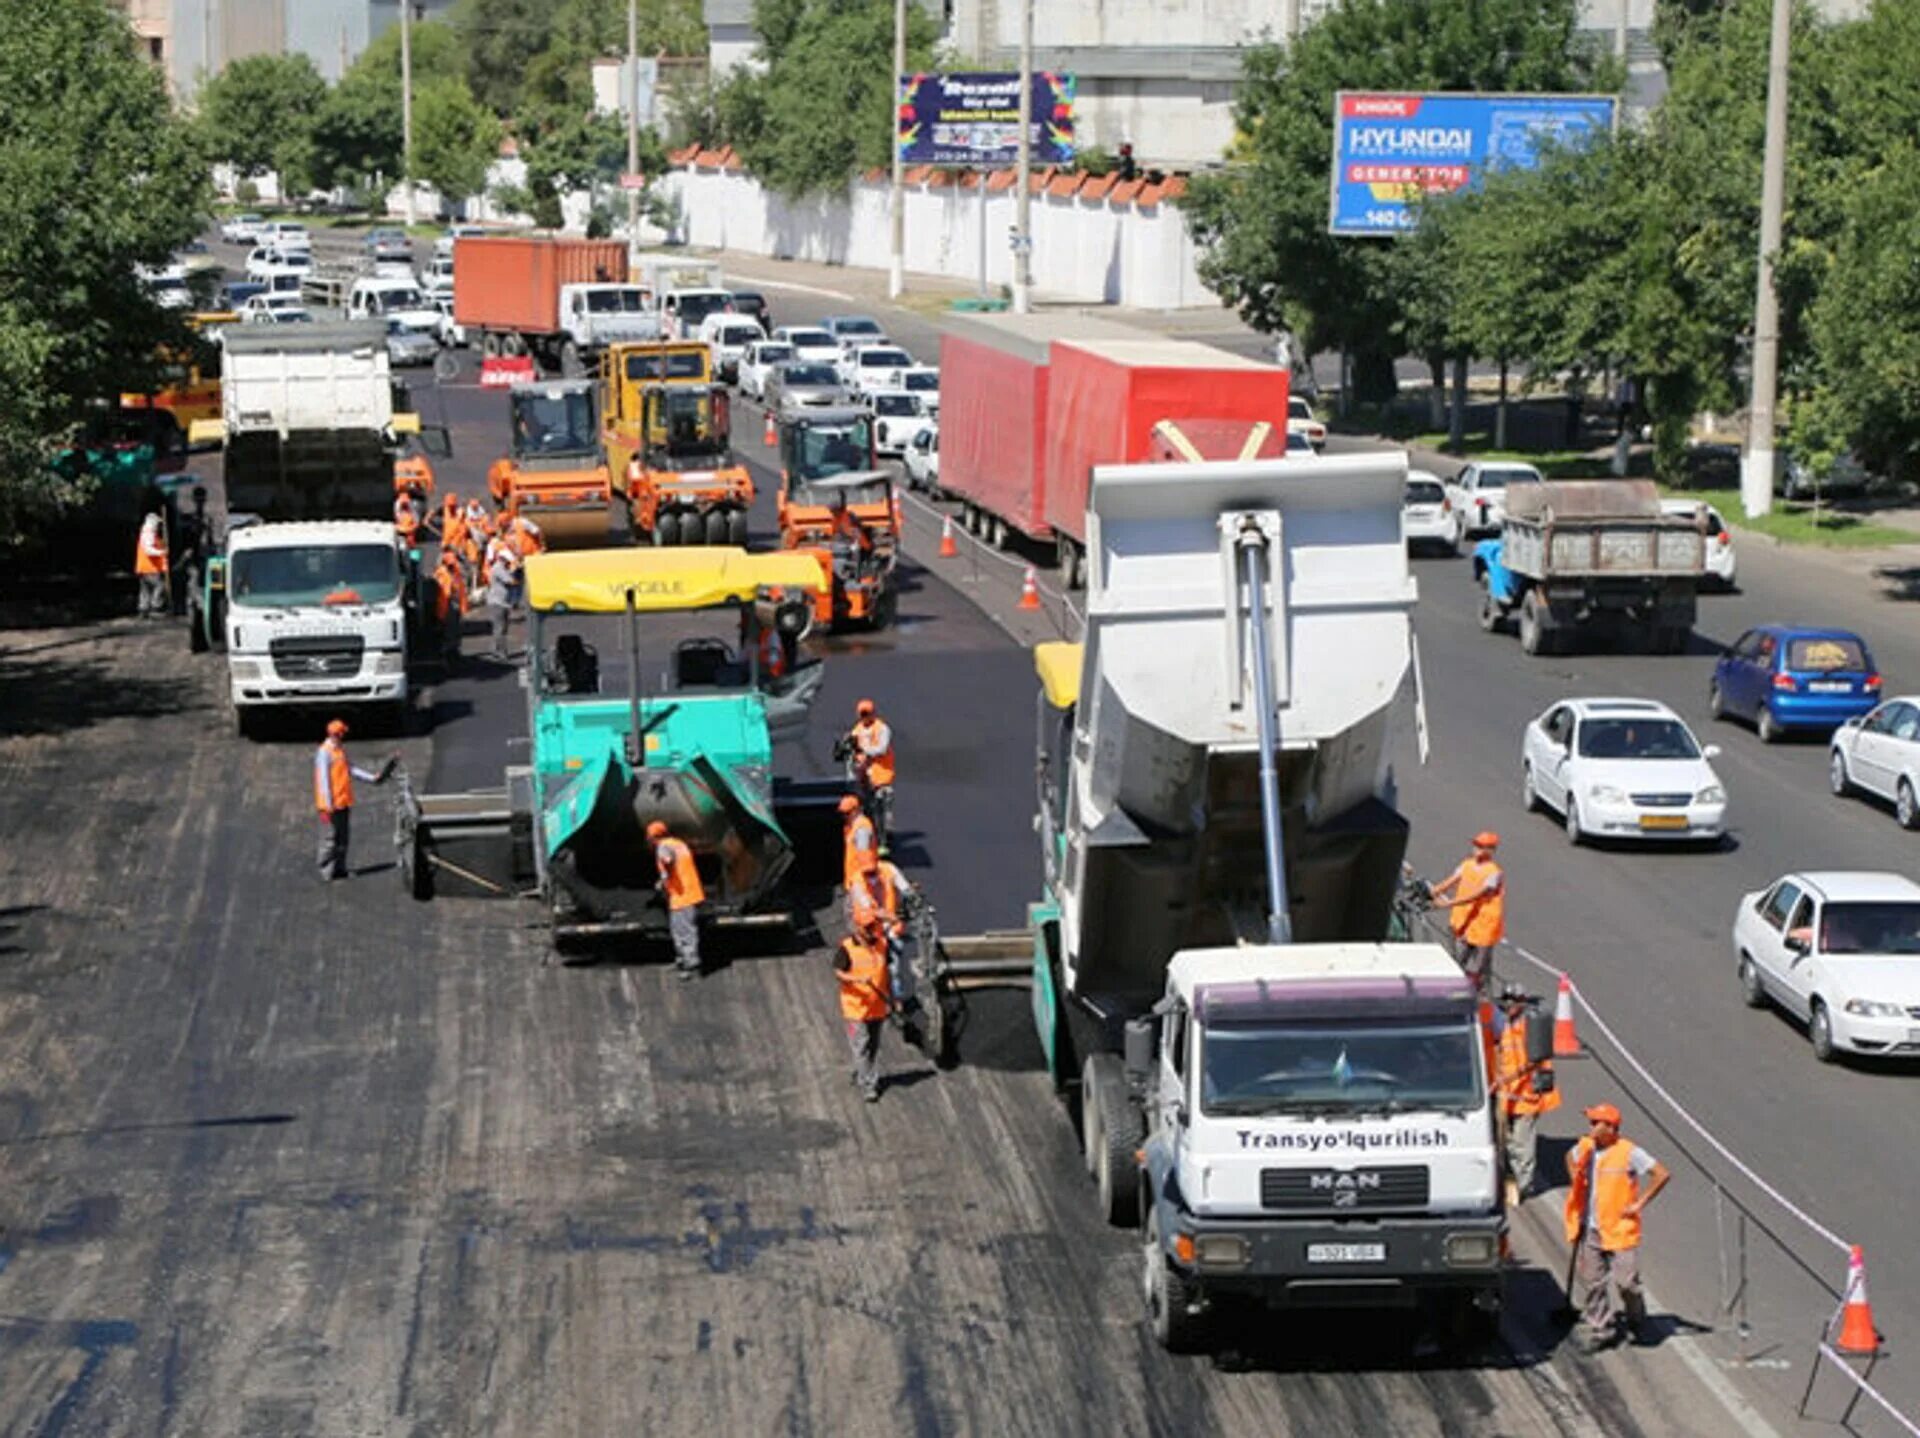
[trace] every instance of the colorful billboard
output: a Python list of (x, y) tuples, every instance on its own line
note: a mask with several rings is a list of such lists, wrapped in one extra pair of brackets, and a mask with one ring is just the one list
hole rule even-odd
[[(1019, 77), (1017, 73), (947, 73), (901, 76), (895, 135), (903, 163), (988, 169), (1017, 164), (1019, 136)], [(1073, 161), (1075, 78), (1071, 75), (1035, 71), (1032, 80), (1031, 164), (1066, 165)]]
[(1400, 93), (1340, 91), (1335, 96), (1333, 173), (1331, 179), (1330, 231), (1336, 235), (1369, 236), (1392, 235), (1411, 228), (1417, 216), (1409, 201), (1419, 193), (1461, 189), (1487, 168), (1533, 168), (1547, 144), (1574, 145), (1615, 124), (1616, 98), (1592, 95), (1487, 95), (1456, 93)]

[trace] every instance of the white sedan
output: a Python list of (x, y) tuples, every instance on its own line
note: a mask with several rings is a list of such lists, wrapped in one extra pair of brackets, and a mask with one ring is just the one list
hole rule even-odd
[(1736, 561), (1731, 532), (1718, 510), (1707, 501), (1683, 497), (1662, 499), (1664, 513), (1698, 517), (1703, 521), (1706, 537), (1705, 574), (1720, 589), (1731, 590), (1735, 587)]
[(1829, 774), (1832, 791), (1842, 798), (1858, 790), (1890, 802), (1900, 827), (1910, 830), (1920, 828), (1920, 696), (1891, 697), (1869, 713), (1851, 718), (1835, 731), (1830, 742)]
[(856, 393), (865, 395), (890, 386), (891, 376), (895, 371), (913, 367), (913, 357), (905, 350), (889, 344), (861, 345), (844, 354), (839, 371), (843, 384)]
[(1720, 753), (1716, 745), (1701, 746), (1683, 721), (1669, 707), (1650, 700), (1588, 698), (1560, 701), (1530, 723), (1523, 738), (1523, 803), (1529, 812), (1545, 807), (1560, 813), (1569, 842), (1577, 844), (1588, 838), (1671, 840), (1717, 840), (1725, 834), (1727, 792), (1709, 762)]
[(911, 441), (904, 456), (904, 468), (910, 486), (931, 493), (939, 491), (939, 436), (937, 427), (923, 431)]
[(783, 341), (761, 340), (748, 347), (739, 364), (739, 387), (742, 394), (756, 401), (765, 401), (767, 381), (779, 366), (795, 362), (798, 358), (794, 346)]
[(1731, 931), (1739, 981), (1746, 1004), (1758, 1008), (1772, 1002), (1806, 1025), (1816, 1059), (1829, 1063), (1841, 1054), (1920, 1056), (1920, 886), (1901, 874), (1831, 871), (1790, 874), (1741, 899)]
[(259, 231), (264, 222), (263, 217), (256, 213), (243, 213), (229, 218), (220, 225), (219, 232), (221, 240), (226, 243), (251, 245), (255, 243)]
[(1514, 462), (1475, 462), (1467, 465), (1458, 473), (1449, 488), (1449, 497), (1462, 516), (1465, 533), (1469, 536), (1497, 533), (1504, 522), (1507, 489), (1513, 484), (1538, 484), (1544, 481), (1541, 473), (1531, 465)]
[(775, 329), (770, 338), (792, 345), (795, 352), (795, 359), (801, 362), (837, 366), (841, 356), (840, 342), (828, 331), (816, 326), (783, 326)]
[(1302, 396), (1290, 396), (1288, 403), (1288, 427), (1290, 431), (1304, 435), (1315, 452), (1322, 452), (1327, 441), (1328, 431), (1326, 425), (1314, 416), (1310, 403)]
[(868, 394), (865, 398), (875, 417), (875, 454), (881, 457), (903, 458), (907, 449), (919, 434), (932, 427), (932, 422), (925, 413), (917, 396), (899, 390), (878, 390)]
[(1449, 553), (1457, 552), (1462, 533), (1461, 519), (1454, 507), (1443, 482), (1429, 471), (1409, 470), (1403, 504), (1404, 538), (1410, 551), (1422, 547)]

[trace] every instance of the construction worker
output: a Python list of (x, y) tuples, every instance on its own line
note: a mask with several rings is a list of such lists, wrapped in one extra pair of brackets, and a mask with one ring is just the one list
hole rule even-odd
[(435, 475), (430, 461), (426, 455), (414, 447), (417, 441), (409, 441), (408, 449), (394, 460), (394, 485), (396, 492), (412, 491), (422, 496), (431, 496), (435, 489)]
[(394, 524), (403, 543), (410, 546), (416, 542), (420, 525), (420, 518), (413, 492), (403, 491), (395, 496), (393, 511)]
[(838, 980), (842, 1015), (853, 1060), (852, 1078), (868, 1103), (877, 1102), (881, 1083), (878, 1056), (882, 1033), (891, 1008), (888, 968), (883, 950), (858, 932), (843, 939), (832, 962)]
[(856, 720), (848, 735), (855, 783), (863, 807), (872, 820), (882, 851), (889, 845), (895, 765), (892, 733), (889, 725), (878, 715), (873, 700), (862, 698), (856, 704)]
[(503, 662), (510, 657), (506, 648), (509, 619), (515, 600), (520, 565), (518, 556), (512, 546), (496, 536), (488, 543), (484, 571), (485, 600), (492, 643), (487, 657)]
[(665, 897), (678, 977), (683, 980), (697, 979), (701, 971), (697, 909), (706, 898), (691, 849), (685, 842), (673, 837), (664, 821), (654, 820), (647, 825), (646, 834), (653, 847), (658, 876), (657, 887)]
[(1473, 838), (1473, 853), (1431, 890), (1434, 901), (1450, 903), (1450, 926), (1455, 942), (1456, 959), (1484, 994), (1494, 948), (1504, 936), (1504, 873), (1493, 858), (1500, 841), (1497, 833), (1483, 830)]
[[(191, 507), (180, 516), (177, 538), (185, 586), (189, 589), (197, 588), (204, 575), (206, 558), (214, 542), (213, 523), (207, 509), (207, 489), (202, 485), (194, 485), (191, 491)], [(184, 603), (185, 594), (179, 596), (179, 603)]]
[(1532, 999), (1519, 985), (1509, 984), (1501, 989), (1499, 1013), (1495, 1020), (1496, 1042), (1494, 1081), (1504, 1121), (1504, 1142), (1508, 1165), (1509, 1207), (1531, 1195), (1535, 1173), (1538, 1116), (1559, 1109), (1561, 1100), (1550, 1059), (1535, 1063), (1529, 1060), (1528, 1031)]
[(529, 518), (515, 509), (503, 530), (523, 560), (544, 551), (545, 545), (541, 529)]
[(148, 510), (143, 519), (136, 543), (135, 570), (138, 582), (137, 614), (143, 618), (161, 618), (170, 610), (169, 577), (169, 548), (162, 512), (156, 507)]
[(1620, 1136), (1621, 1114), (1615, 1104), (1603, 1103), (1584, 1110), (1591, 1132), (1569, 1152), (1567, 1163), (1570, 1185), (1564, 1212), (1566, 1240), (1576, 1247), (1578, 1277), (1587, 1286), (1581, 1317), (1585, 1349), (1591, 1353), (1616, 1341), (1622, 1315), (1638, 1341), (1644, 1341), (1645, 1304), (1639, 1259), (1643, 1210), (1671, 1179), (1669, 1170), (1644, 1149)]
[(464, 512), (457, 495), (450, 490), (442, 496), (440, 522), (440, 542), (443, 550), (451, 551), (457, 556), (462, 546), (465, 530)]
[(434, 612), (440, 635), (443, 659), (450, 668), (458, 662), (468, 595), (467, 587), (458, 554), (443, 544), (439, 551), (433, 578), (435, 585)]
[(354, 779), (383, 786), (398, 762), (391, 758), (377, 774), (352, 765), (343, 747), (349, 726), (337, 717), (326, 725), (326, 736), (316, 752), (313, 767), (314, 800), (320, 817), (319, 868), (324, 879), (330, 881), (348, 878), (347, 864)]
[(860, 799), (850, 794), (842, 797), (838, 806), (843, 817), (843, 884), (850, 908), (856, 888), (876, 868), (879, 856), (875, 827), (872, 821), (862, 810)]

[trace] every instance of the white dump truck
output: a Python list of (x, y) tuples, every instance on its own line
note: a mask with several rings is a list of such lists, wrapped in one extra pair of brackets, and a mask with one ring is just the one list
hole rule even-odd
[(1406, 459), (1398, 454), (1096, 467), (1088, 517), (1088, 602), (1082, 643), (1040, 646), (1038, 802), (1046, 891), (1033, 909), (1035, 1017), (1057, 1089), (1079, 1105), (1085, 1163), (1108, 1222), (1142, 1226), (1143, 1289), (1154, 1333), (1173, 1350), (1201, 1345), (1222, 1302), (1242, 1298), (1278, 1306), (1433, 1304), (1457, 1333), (1481, 1333), (1501, 1302), (1505, 1228), (1499, 1155), (1474, 988), (1441, 946), (1389, 940), (1408, 826), (1394, 808), (1391, 743), (1420, 712), (1411, 613), (1416, 596), (1399, 531)]

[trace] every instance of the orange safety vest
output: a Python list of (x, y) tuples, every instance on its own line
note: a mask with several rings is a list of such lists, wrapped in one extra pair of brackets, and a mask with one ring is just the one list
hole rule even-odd
[[(1520, 1019), (1506, 1024), (1497, 1041), (1496, 1090), (1502, 1094), (1507, 1114), (1515, 1116), (1537, 1115), (1559, 1109), (1562, 1097), (1557, 1086), (1543, 1094), (1537, 1091), (1534, 1080), (1535, 1066), (1529, 1063), (1527, 1051), (1527, 1019)], [(1551, 1062), (1543, 1062), (1537, 1067), (1543, 1071), (1551, 1071)]]
[(517, 514), (512, 521), (509, 540), (523, 558), (541, 552), (543, 548), (543, 542), (537, 530), (530, 522)]
[(1483, 862), (1470, 856), (1459, 865), (1447, 881), (1455, 884), (1454, 892), (1461, 896), (1451, 903), (1450, 924), (1453, 933), (1470, 945), (1482, 947), (1496, 945), (1504, 936), (1504, 876), (1498, 864), (1492, 861)]
[(849, 894), (876, 868), (878, 857), (877, 841), (872, 822), (864, 813), (856, 813), (844, 829), (843, 881)]
[(854, 926), (883, 935), (897, 930), (899, 905), (897, 883), (898, 871), (887, 861), (881, 860), (873, 871), (856, 878), (848, 892)]
[(396, 498), (394, 509), (394, 523), (402, 538), (410, 541), (416, 535), (419, 525), (419, 520), (409, 496), (402, 494)]
[(450, 614), (464, 614), (466, 610), (465, 586), (452, 556), (444, 552), (434, 572), (434, 578), (437, 588), (435, 618), (444, 625)]
[(895, 777), (895, 765), (891, 730), (885, 721), (876, 716), (872, 719), (855, 722), (852, 733), (858, 753), (866, 758), (865, 770), (868, 783), (876, 787), (893, 784)]
[(841, 949), (850, 962), (846, 972), (835, 972), (839, 983), (842, 1015), (846, 1020), (860, 1022), (886, 1019), (891, 1009), (890, 980), (884, 949), (866, 943), (853, 936), (842, 941)]
[(161, 518), (157, 515), (149, 515), (143, 522), (136, 544), (135, 571), (137, 575), (166, 574), (169, 568), (169, 559)]
[(322, 815), (349, 808), (353, 806), (352, 772), (350, 763), (342, 745), (330, 738), (322, 742), (315, 754), (313, 779), (315, 804)]
[(442, 517), (442, 550), (459, 550), (466, 535), (466, 526), (462, 511), (455, 497), (449, 493), (443, 506)]
[(396, 490), (403, 491), (410, 485), (420, 487), (426, 495), (431, 495), (435, 488), (435, 476), (430, 463), (424, 455), (402, 455), (394, 461), (394, 483)]
[(1573, 1176), (1564, 1210), (1566, 1238), (1570, 1245), (1581, 1243), (1590, 1201), (1601, 1248), (1609, 1252), (1638, 1247), (1641, 1236), (1641, 1217), (1627, 1212), (1627, 1206), (1639, 1197), (1640, 1182), (1630, 1167), (1635, 1145), (1622, 1137), (1600, 1152), (1597, 1164), (1593, 1161), (1594, 1143), (1591, 1137), (1581, 1139), (1574, 1150)]
[(655, 846), (656, 865), (664, 885), (669, 911), (679, 911), (696, 906), (704, 901), (704, 891), (691, 850), (683, 841), (665, 836)]

